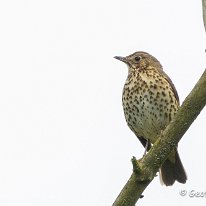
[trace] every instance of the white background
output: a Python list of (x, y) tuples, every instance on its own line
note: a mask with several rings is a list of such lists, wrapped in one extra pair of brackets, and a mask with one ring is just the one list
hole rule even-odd
[[(111, 205), (130, 176), (132, 169), (130, 159), (134, 155), (139, 159), (143, 153), (143, 147), (126, 125), (123, 114), (121, 102), (121, 93), (127, 74), (127, 69), (125, 65), (112, 58), (116, 55), (125, 56), (139, 50), (147, 51), (160, 60), (166, 72), (171, 78), (175, 84), (182, 102), (191, 90), (203, 72), (206, 66), (205, 49), (205, 32), (203, 27), (201, 1), (193, 0), (175, 0), (171, 1), (159, 0), (114, 0), (94, 1), (38, 0), (34, 1), (18, 0), (1, 0), (0, 5), (0, 206), (47, 206), (107, 206)], [(206, 197), (181, 197), (178, 193), (182, 190), (201, 192), (206, 192), (206, 175), (205, 125), (206, 113), (204, 109), (179, 143), (179, 152), (188, 175), (188, 182), (184, 185), (177, 183), (172, 187), (161, 186), (158, 177), (151, 183), (144, 193), (144, 198), (138, 201), (144, 206), (153, 204), (164, 205), (205, 205)]]

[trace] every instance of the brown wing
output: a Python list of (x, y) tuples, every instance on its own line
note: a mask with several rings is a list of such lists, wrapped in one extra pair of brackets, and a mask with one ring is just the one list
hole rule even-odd
[(180, 102), (179, 101), (179, 97), (176, 89), (172, 81), (168, 75), (161, 69), (159, 69), (160, 75), (161, 73), (164, 77), (165, 75), (165, 81), (166, 79), (171, 86), (176, 98), (179, 104)]

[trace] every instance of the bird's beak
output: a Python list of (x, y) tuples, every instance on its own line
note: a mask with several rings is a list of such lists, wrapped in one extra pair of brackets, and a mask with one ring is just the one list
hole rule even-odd
[(127, 58), (126, 57), (116, 56), (114, 58), (123, 62), (127, 64), (128, 64)]

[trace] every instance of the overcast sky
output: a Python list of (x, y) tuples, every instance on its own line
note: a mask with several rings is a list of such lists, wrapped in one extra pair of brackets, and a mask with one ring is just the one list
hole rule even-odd
[[(143, 153), (143, 147), (127, 126), (124, 118), (121, 100), (122, 90), (127, 74), (126, 66), (112, 57), (116, 55), (126, 56), (136, 51), (141, 50), (151, 53), (160, 61), (166, 72), (171, 78), (176, 87), (182, 102), (191, 90), (203, 72), (206, 65), (205, 50), (206, 46), (202, 15), (201, 0), (175, 0), (171, 1), (159, 0), (107, 0), (101, 1), (89, 0), (85, 1), (45, 0), (25, 1), (5, 0), (0, 2), (0, 179), (0, 206), (7, 206), (60, 206), (107, 206), (111, 205), (132, 173), (132, 168), (130, 160), (132, 156), (141, 157)], [(206, 113), (204, 109), (184, 136), (179, 145), (179, 152), (188, 176), (188, 182), (184, 185), (177, 183), (171, 187), (161, 186), (157, 176), (144, 193), (144, 198), (138, 203), (145, 206), (155, 204), (168, 206), (178, 204), (205, 206), (206, 197), (189, 197), (189, 193), (193, 190), (197, 192), (206, 192), (206, 172), (205, 125)], [(179, 194), (181, 190), (186, 190), (187, 194), (183, 197)]]

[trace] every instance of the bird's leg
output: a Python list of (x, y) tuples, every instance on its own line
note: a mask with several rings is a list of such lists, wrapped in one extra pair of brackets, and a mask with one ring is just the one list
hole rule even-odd
[(145, 154), (146, 156), (147, 150), (149, 146), (150, 141), (147, 139), (146, 141), (145, 150), (143, 156), (144, 158)]

